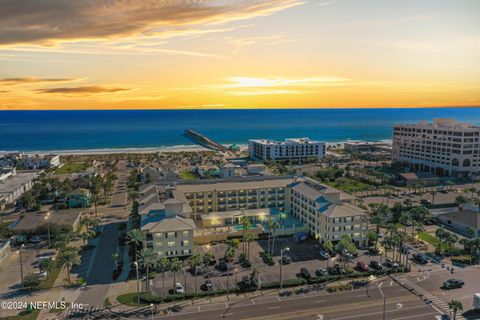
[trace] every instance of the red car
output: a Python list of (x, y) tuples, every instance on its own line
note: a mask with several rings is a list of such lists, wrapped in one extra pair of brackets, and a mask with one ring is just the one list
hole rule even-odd
[(363, 262), (362, 261), (358, 261), (356, 267), (361, 271), (367, 272), (370, 271), (369, 267)]

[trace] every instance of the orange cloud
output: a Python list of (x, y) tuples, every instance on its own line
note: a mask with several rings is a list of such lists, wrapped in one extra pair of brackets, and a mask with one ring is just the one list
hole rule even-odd
[(95, 1), (85, 0), (66, 1), (60, 0), (52, 0), (47, 2), (34, 0), (2, 2), (2, 9), (0, 13), (0, 45), (37, 44), (50, 45), (63, 41), (101, 39), (110, 39), (136, 35), (160, 35), (164, 33), (170, 33), (177, 28), (184, 28), (192, 25), (218, 23), (249, 18), (266, 15), (301, 4), (300, 0), (224, 0), (200, 1), (182, 0), (168, 1), (146, 0), (127, 0), (121, 1), (99, 0)]
[(54, 82), (66, 82), (73, 81), (76, 79), (62, 78), (45, 78), (23, 77), (18, 77), (16, 78), (8, 78), (0, 79), (0, 84), (9, 85), (23, 84), (30, 83), (35, 83)]
[(84, 86), (82, 87), (59, 87), (55, 88), (37, 89), (36, 91), (39, 93), (50, 93), (71, 94), (87, 94), (108, 93), (131, 90), (127, 88), (110, 87), (94, 86)]

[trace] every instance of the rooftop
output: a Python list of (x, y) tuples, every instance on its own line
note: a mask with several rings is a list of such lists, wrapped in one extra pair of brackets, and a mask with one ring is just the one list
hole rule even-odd
[(264, 188), (264, 189), (273, 188), (278, 188), (285, 187), (294, 181), (293, 177), (284, 178), (278, 179), (245, 179), (239, 178), (235, 180), (215, 182), (183, 184), (177, 184), (176, 190), (184, 193), (203, 192), (221, 191), (236, 190), (244, 190)]
[(38, 177), (40, 173), (38, 172), (18, 173), (17, 171), (17, 174), (8, 178), (1, 182), (0, 183), (0, 195), (3, 194), (7, 194), (11, 193), (20, 188), (24, 185), (28, 183)]
[(248, 141), (250, 141), (262, 144), (269, 145), (276, 145), (297, 144), (316, 144), (321, 142), (319, 141), (312, 140), (307, 137), (302, 137), (304, 138), (288, 138), (283, 142), (278, 141), (269, 139), (252, 139)]
[(191, 219), (183, 218), (179, 216), (173, 216), (175, 217), (164, 218), (157, 222), (150, 222), (141, 227), (142, 230), (154, 233), (159, 232), (173, 232), (178, 231), (193, 230), (197, 229), (193, 220)]

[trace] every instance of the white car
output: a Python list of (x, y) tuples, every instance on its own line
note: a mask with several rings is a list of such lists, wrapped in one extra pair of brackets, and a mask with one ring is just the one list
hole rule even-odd
[(175, 285), (175, 293), (177, 294), (181, 294), (185, 293), (184, 289), (182, 285), (182, 284), (177, 282)]

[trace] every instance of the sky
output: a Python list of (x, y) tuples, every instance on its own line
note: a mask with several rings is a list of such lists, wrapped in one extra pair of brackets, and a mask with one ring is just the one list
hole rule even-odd
[(0, 0), (0, 110), (107, 109), (322, 108), (359, 108), (480, 106), (480, 1), (473, 0), (217, 0)]

